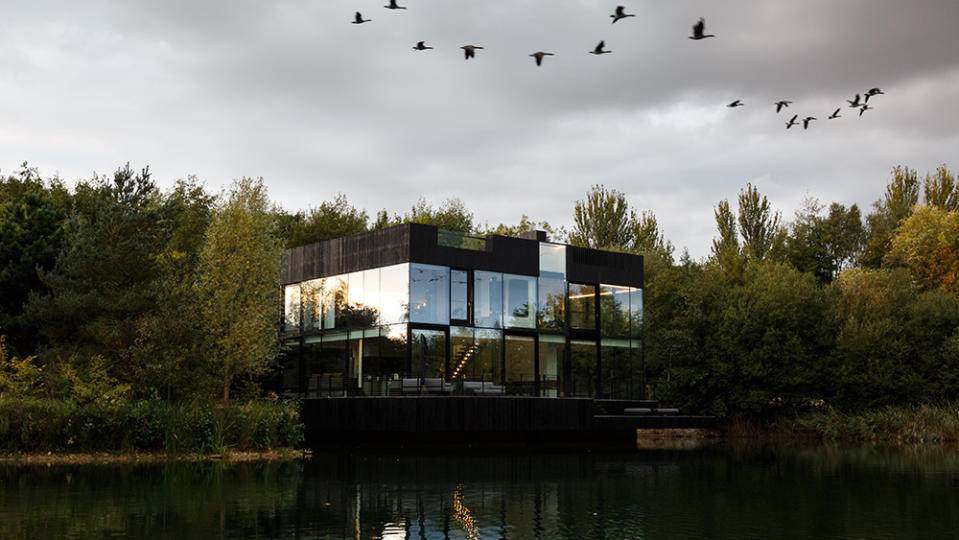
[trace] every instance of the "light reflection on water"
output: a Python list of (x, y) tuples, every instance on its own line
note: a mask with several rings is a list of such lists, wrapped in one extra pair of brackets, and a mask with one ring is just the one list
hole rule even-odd
[(752, 448), (721, 447), (690, 452), (571, 448), (558, 450), (489, 448), (391, 452), (367, 449), (316, 453), (312, 459), (292, 463), (248, 464), (197, 463), (160, 466), (122, 466), (0, 467), (0, 538), (349, 538), (353, 539), (752, 538), (959, 538), (959, 456), (955, 449), (899, 449), (765, 446)]

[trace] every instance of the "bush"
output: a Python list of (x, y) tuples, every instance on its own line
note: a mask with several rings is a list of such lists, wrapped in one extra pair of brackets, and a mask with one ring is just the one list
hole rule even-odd
[(73, 401), (0, 398), (0, 451), (9, 453), (32, 452), (160, 451), (170, 453), (227, 453), (231, 451), (263, 450), (300, 445), (303, 438), (298, 404), (286, 401), (258, 401), (221, 407), (207, 402), (173, 403), (158, 401), (141, 401), (130, 403), (80, 403)]

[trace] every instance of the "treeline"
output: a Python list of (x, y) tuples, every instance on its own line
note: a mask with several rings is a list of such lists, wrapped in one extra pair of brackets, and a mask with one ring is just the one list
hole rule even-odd
[(82, 181), (72, 190), (24, 165), (20, 171), (0, 179), (0, 332), (7, 340), (0, 352), (0, 393), (61, 399), (162, 400), (222, 399), (259, 393), (256, 381), (276, 365), (282, 296), (277, 293), (281, 249), (406, 222), (429, 223), (462, 233), (515, 235), (530, 229), (546, 229), (552, 239), (579, 245), (636, 252), (646, 256), (645, 358), (650, 396), (686, 409), (725, 417), (770, 418), (798, 411), (828, 407), (851, 412), (885, 405), (956, 399), (959, 391), (959, 194), (953, 174), (944, 166), (922, 178), (914, 170), (897, 166), (887, 187), (867, 216), (857, 207), (811, 200), (787, 223), (755, 186), (746, 184), (734, 202), (720, 201), (714, 211), (718, 231), (709, 257), (698, 261), (676, 253), (651, 212), (631, 209), (622, 193), (596, 185), (576, 203), (569, 231), (523, 217), (518, 225), (480, 225), (464, 202), (452, 198), (435, 207), (422, 198), (402, 215), (381, 210), (372, 216), (339, 195), (306, 210), (289, 212), (270, 203), (261, 180), (242, 179), (224, 193), (212, 194), (194, 178), (179, 181), (166, 193), (156, 188), (147, 169), (137, 172), (125, 165), (111, 175)]

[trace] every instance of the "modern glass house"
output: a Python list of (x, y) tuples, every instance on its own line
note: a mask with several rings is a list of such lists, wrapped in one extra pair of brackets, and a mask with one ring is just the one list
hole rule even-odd
[(550, 243), (542, 231), (532, 231), (517, 238), (493, 235), (484, 238), (465, 236), (420, 224), (405, 224), (292, 249), (285, 252), (282, 278), (285, 300), (282, 338), (285, 346), (282, 381), (283, 391), (307, 396), (376, 396), (422, 394), (470, 394), (557, 397), (577, 396), (610, 399), (642, 399), (645, 378), (642, 355), (643, 263), (642, 256)]

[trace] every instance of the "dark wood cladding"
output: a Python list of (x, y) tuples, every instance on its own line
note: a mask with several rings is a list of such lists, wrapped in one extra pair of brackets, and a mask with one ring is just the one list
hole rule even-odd
[[(463, 269), (480, 270), (535, 276), (539, 274), (539, 236), (529, 235), (524, 239), (495, 235), (486, 236), (485, 250), (464, 249), (438, 245), (436, 226), (409, 223), (400, 225), (291, 249), (285, 252), (281, 280), (284, 285), (314, 279), (409, 262), (437, 265)], [(643, 258), (636, 255), (567, 246), (567, 274), (570, 281), (643, 287)]]
[(281, 281), (283, 285), (300, 282), (321, 277), (325, 277), (398, 264), (410, 261), (410, 232), (412, 224), (400, 225), (299, 247), (288, 250), (284, 253)]
[(638, 255), (572, 246), (567, 246), (567, 279), (572, 282), (597, 283), (637, 287), (642, 289), (644, 281), (643, 257)]
[(411, 230), (410, 262), (447, 266), (455, 268), (492, 271), (534, 276), (538, 275), (539, 257), (538, 241), (495, 235), (486, 236), (486, 245), (484, 251), (456, 248), (438, 245), (437, 240), (437, 228), (433, 226), (416, 225)]

